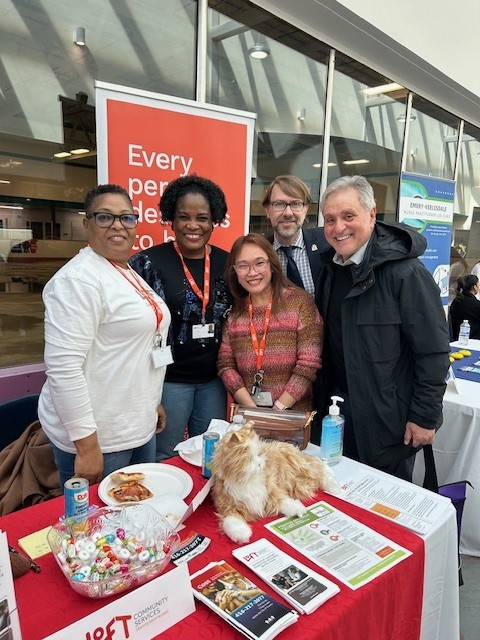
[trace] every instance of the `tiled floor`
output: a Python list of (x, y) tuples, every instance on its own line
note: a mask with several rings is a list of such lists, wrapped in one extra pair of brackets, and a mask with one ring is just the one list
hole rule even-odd
[(462, 635), (462, 640), (479, 640), (480, 636), (480, 557), (462, 556), (462, 570), (464, 583), (460, 588), (460, 628)]

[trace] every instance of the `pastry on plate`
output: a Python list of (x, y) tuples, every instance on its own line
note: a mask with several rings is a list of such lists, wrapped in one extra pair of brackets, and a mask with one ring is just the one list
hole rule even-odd
[(149, 489), (137, 481), (135, 480), (129, 480), (107, 490), (109, 496), (118, 502), (122, 503), (127, 502), (137, 502), (151, 498), (153, 495)]
[(133, 481), (142, 482), (145, 478), (145, 474), (141, 472), (127, 472), (120, 470), (110, 473), (109, 477), (115, 484), (119, 484), (124, 482)]

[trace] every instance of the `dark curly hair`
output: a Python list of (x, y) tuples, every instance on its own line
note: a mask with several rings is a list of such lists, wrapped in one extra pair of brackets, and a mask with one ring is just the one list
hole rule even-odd
[(240, 237), (234, 242), (227, 261), (224, 278), (234, 299), (233, 310), (233, 314), (240, 314), (244, 308), (244, 301), (249, 295), (247, 291), (239, 282), (234, 266), (239, 254), (245, 245), (254, 245), (265, 252), (269, 261), (272, 275), (271, 281), (273, 292), (272, 309), (278, 312), (283, 290), (293, 285), (287, 279), (282, 271), (279, 259), (271, 244), (263, 235), (256, 233), (251, 233)]
[(92, 206), (94, 201), (97, 197), (105, 194), (112, 193), (118, 194), (124, 197), (129, 203), (133, 211), (133, 206), (132, 201), (128, 193), (124, 188), (119, 185), (115, 184), (102, 184), (93, 188), (87, 193), (84, 204), (84, 208), (86, 213), (87, 214), (91, 213)]
[(227, 212), (227, 206), (225, 196), (223, 190), (216, 184), (212, 181), (194, 174), (190, 175), (184, 176), (170, 182), (160, 199), (159, 206), (163, 222), (172, 222), (177, 208), (177, 204), (179, 199), (188, 194), (200, 194), (208, 201), (213, 224), (221, 223), (225, 219)]

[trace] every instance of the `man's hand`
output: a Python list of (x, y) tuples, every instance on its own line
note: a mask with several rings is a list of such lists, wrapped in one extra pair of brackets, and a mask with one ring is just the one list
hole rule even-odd
[(162, 404), (159, 404), (157, 407), (158, 420), (157, 421), (156, 433), (161, 433), (165, 428), (167, 424), (167, 416), (164, 408)]
[(412, 422), (407, 422), (405, 430), (404, 439), (404, 444), (407, 445), (411, 444), (415, 447), (422, 445), (431, 444), (435, 441), (435, 430), (423, 428), (416, 424)]

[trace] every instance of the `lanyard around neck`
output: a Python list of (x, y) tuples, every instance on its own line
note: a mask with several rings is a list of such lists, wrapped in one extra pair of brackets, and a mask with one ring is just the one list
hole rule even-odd
[(128, 265), (128, 272), (133, 276), (133, 280), (126, 275), (123, 269), (120, 268), (117, 264), (110, 260), (109, 259), (110, 264), (120, 273), (139, 294), (143, 298), (148, 302), (155, 314), (157, 325), (157, 330), (158, 332), (163, 318), (163, 314), (160, 306), (154, 297), (154, 291), (144, 287), (140, 278), (136, 272)]
[(199, 288), (185, 262), (182, 254), (175, 239), (172, 244), (180, 259), (185, 275), (189, 284), (193, 291), (199, 298), (202, 302), (202, 323), (205, 324), (206, 312), (210, 295), (210, 255), (208, 249), (208, 245), (205, 245), (204, 254), (204, 288), (203, 293)]
[(268, 303), (265, 312), (263, 324), (263, 334), (259, 343), (253, 320), (253, 305), (251, 296), (249, 296), (248, 303), (248, 308), (250, 323), (250, 332), (252, 344), (256, 357), (256, 371), (258, 372), (263, 369), (264, 355), (265, 357), (266, 338), (271, 315), (272, 305), (272, 296)]

